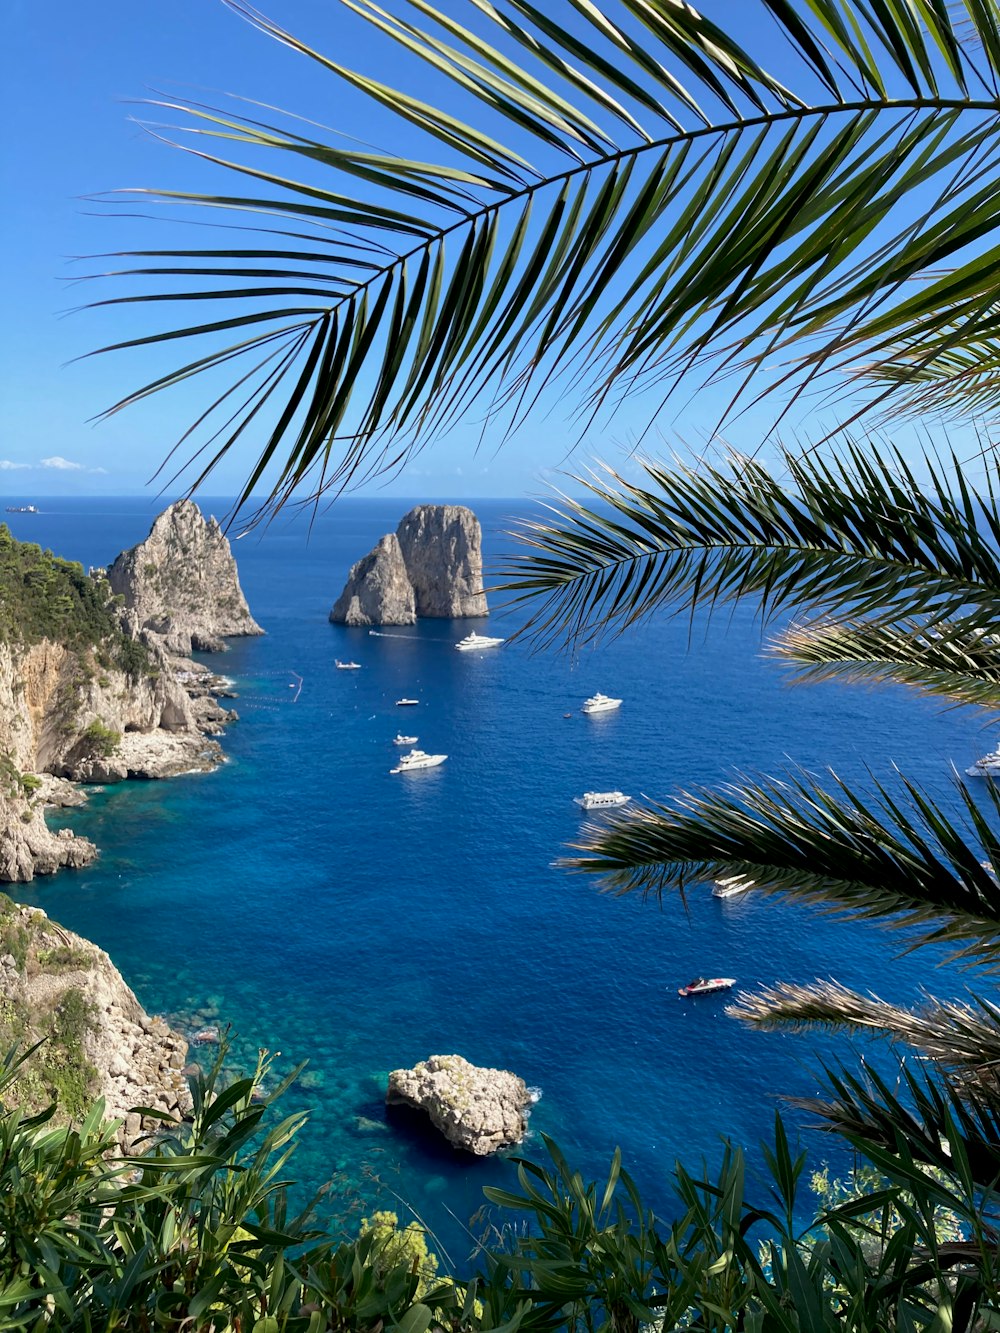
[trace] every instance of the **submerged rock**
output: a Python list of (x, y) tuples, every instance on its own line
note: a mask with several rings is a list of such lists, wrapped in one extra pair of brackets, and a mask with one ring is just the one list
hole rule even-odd
[(240, 585), (237, 568), (229, 543), (214, 517), (206, 521), (195, 502), (181, 499), (158, 516), (146, 540), (119, 555), (107, 571), (107, 579), (114, 593), (123, 597), (125, 607), (134, 620), (136, 632), (154, 635), (170, 653), (189, 654), (192, 650), (222, 651), (225, 637), (263, 634), (262, 628), (253, 620)]
[(403, 517), (395, 534), (384, 535), (370, 553), (352, 566), (344, 589), (330, 613), (330, 621), (358, 626), (412, 624), (419, 617), (480, 617), (489, 614), (482, 582), (481, 526), (473, 512), (462, 505), (417, 505)]
[(390, 1072), (386, 1105), (409, 1105), (425, 1111), (436, 1128), (455, 1146), (481, 1156), (488, 1155), (520, 1141), (526, 1132), (529, 1107), (534, 1099), (523, 1079), (509, 1071), (474, 1066), (460, 1055), (433, 1055), (411, 1069), (401, 1069)]

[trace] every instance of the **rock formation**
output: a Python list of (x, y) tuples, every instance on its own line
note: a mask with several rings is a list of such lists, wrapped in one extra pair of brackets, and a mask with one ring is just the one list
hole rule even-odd
[(375, 548), (352, 567), (344, 590), (330, 614), (331, 621), (353, 625), (405, 625), (415, 623), (416, 613), (414, 590), (409, 578), (398, 539), (395, 534), (387, 534), (380, 539)]
[(482, 1157), (520, 1141), (526, 1132), (528, 1111), (533, 1099), (524, 1081), (509, 1071), (477, 1067), (458, 1055), (435, 1055), (408, 1070), (401, 1069), (390, 1072), (386, 1105), (409, 1105), (425, 1111), (436, 1128), (455, 1146)]
[(138, 600), (125, 611), (115, 602), (109, 582), (30, 544), (16, 543), (0, 524), (0, 879), (19, 882), (64, 866), (79, 867), (92, 860), (97, 850), (85, 839), (46, 828), (45, 805), (68, 803), (41, 785), (45, 774), (85, 782), (113, 782), (132, 777), (155, 778), (215, 768), (224, 758), (215, 737), (236, 714), (217, 703), (216, 695), (231, 694), (228, 681), (189, 659), (170, 656), (164, 644), (190, 641), (211, 628), (219, 632), (259, 632), (246, 609), (224, 537), (191, 506), (174, 506), (155, 523), (151, 540), (115, 561), (120, 570), (146, 569), (136, 552), (170, 554), (171, 578), (176, 589), (212, 585), (218, 596), (201, 598), (198, 625), (191, 610), (183, 632), (161, 619), (162, 636), (142, 627), (141, 618), (151, 605), (146, 571), (133, 585)]
[(382, 537), (375, 549), (352, 567), (345, 587), (330, 613), (330, 621), (357, 626), (414, 623), (418, 617), (480, 617), (489, 614), (482, 582), (481, 527), (473, 512), (462, 505), (418, 505), (404, 516), (395, 533)]
[(188, 1044), (161, 1019), (148, 1016), (105, 952), (83, 938), (50, 921), (41, 909), (16, 905), (0, 893), (0, 1048), (5, 1049), (16, 1039), (23, 1049), (44, 1037), (45, 1041), (31, 1056), (14, 1085), (12, 1099), (26, 1112), (36, 1111), (56, 1097), (60, 1119), (76, 1120), (95, 1097), (104, 1097), (107, 1117), (124, 1120), (119, 1135), (122, 1148), (129, 1152), (143, 1133), (163, 1127), (157, 1120), (141, 1117), (132, 1107), (146, 1106), (178, 1119), (190, 1112), (190, 1097), (183, 1071)]
[(146, 540), (118, 556), (106, 573), (112, 592), (124, 598), (124, 606), (134, 620), (135, 631), (155, 635), (169, 652), (187, 655), (192, 651), (223, 651), (225, 636), (259, 635), (264, 632), (253, 619), (240, 586), (237, 569), (230, 545), (214, 517), (206, 521), (195, 502), (181, 499), (158, 516)]

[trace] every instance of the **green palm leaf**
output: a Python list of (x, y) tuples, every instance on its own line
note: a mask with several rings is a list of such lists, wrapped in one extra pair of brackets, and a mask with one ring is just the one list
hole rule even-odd
[(726, 1012), (755, 1028), (800, 1031), (821, 1027), (838, 1031), (875, 1032), (889, 1036), (892, 1040), (915, 1048), (935, 1063), (995, 1096), (1000, 1086), (1000, 1007), (976, 996), (973, 1004), (930, 999), (917, 1010), (893, 1005), (873, 995), (862, 995), (836, 982), (818, 981), (805, 985), (782, 983), (739, 995)]
[[(691, 883), (736, 875), (753, 881), (757, 892), (782, 896), (839, 916), (875, 921), (907, 934), (907, 950), (938, 942), (951, 946), (953, 956), (969, 964), (996, 969), (1000, 964), (1000, 884), (982, 860), (1000, 864), (1000, 846), (991, 821), (963, 783), (955, 782), (965, 827), (903, 778), (898, 796), (876, 782), (873, 796), (862, 795), (831, 775), (829, 788), (804, 775), (736, 782), (716, 791), (698, 788), (677, 794), (670, 803), (641, 806), (583, 826), (581, 837), (561, 865), (596, 876), (611, 892), (661, 896), (672, 889), (684, 893)], [(994, 819), (1000, 814), (1000, 789), (987, 782), (981, 799)]]
[[(800, 384), (833, 358), (840, 368), (877, 361), (904, 336), (933, 328), (943, 306), (971, 313), (998, 299), (995, 267), (966, 261), (989, 246), (1000, 212), (995, 183), (1000, 148), (1000, 22), (993, 6), (967, 0), (959, 20), (943, 4), (856, 0), (758, 0), (745, 26), (755, 41), (743, 46), (689, 6), (621, 0), (599, 7), (588, 1), (466, 0), (457, 17), (421, 0), (387, 11), (369, 0), (343, 0), (380, 43), (395, 42), (449, 88), (449, 111), (338, 64), (239, 2), (230, 6), (259, 29), (389, 112), (428, 151), (419, 158), (357, 149), (254, 103), (229, 112), (192, 102), (155, 103), (180, 118), (185, 151), (238, 184), (223, 192), (138, 191), (131, 194), (255, 232), (255, 247), (160, 250), (112, 272), (131, 288), (108, 302), (222, 302), (229, 313), (113, 344), (115, 348), (206, 338), (212, 347), (122, 398), (110, 411), (232, 360), (252, 368), (245, 388), (213, 405), (225, 419), (201, 476), (252, 426), (263, 440), (254, 485), (270, 463), (279, 467), (271, 498), (278, 504), (300, 484), (336, 485), (394, 464), (472, 408), (510, 428), (558, 376), (571, 388), (582, 425), (639, 386), (665, 394), (699, 357), (708, 376), (761, 367), (775, 348), (794, 347), (792, 379)], [(753, 44), (769, 57), (776, 37), (786, 45), (787, 80), (771, 74)]]
[(592, 640), (606, 633), (616, 634), (660, 609), (710, 607), (752, 595), (766, 617), (780, 610), (850, 610), (853, 617), (869, 616), (877, 625), (919, 615), (927, 628), (961, 615), (965, 635), (1000, 621), (1000, 514), (992, 488), (977, 492), (960, 477), (953, 483), (930, 455), (920, 460), (931, 481), (923, 486), (900, 453), (847, 444), (838, 456), (784, 454), (785, 481), (758, 462), (733, 453), (717, 465), (703, 459), (695, 466), (676, 461), (670, 469), (646, 462), (642, 484), (629, 481), (608, 469), (607, 480), (576, 478), (590, 492), (586, 502), (565, 498), (549, 522), (528, 522), (518, 534), (526, 551), (500, 572), (505, 588), (533, 610), (527, 632), (540, 642)]
[(853, 620), (820, 621), (810, 624), (793, 625), (781, 632), (770, 644), (773, 654), (798, 666), (797, 679), (807, 683), (836, 679), (869, 684), (895, 682), (962, 704), (1000, 710), (1000, 641), (982, 631), (970, 634), (964, 625), (940, 625), (931, 633), (925, 632), (923, 623), (877, 624)]

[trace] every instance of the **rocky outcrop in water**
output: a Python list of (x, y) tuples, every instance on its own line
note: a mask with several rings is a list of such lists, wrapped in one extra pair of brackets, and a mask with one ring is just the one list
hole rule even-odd
[(162, 1124), (131, 1109), (142, 1105), (181, 1120), (192, 1106), (184, 1073), (188, 1044), (161, 1019), (149, 1017), (108, 957), (91, 942), (49, 920), (41, 909), (16, 905), (0, 893), (0, 1048), (6, 1049), (16, 1040), (23, 1049), (41, 1039), (46, 1039), (22, 1067), (9, 1099), (27, 1112), (39, 1110), (55, 1096), (59, 1119), (76, 1121), (95, 1097), (105, 1098), (107, 1118), (122, 1118), (119, 1140), (125, 1152), (136, 1147), (141, 1135), (162, 1128)]
[(417, 618), (480, 617), (489, 614), (482, 581), (481, 527), (472, 510), (460, 505), (418, 505), (404, 516), (395, 533), (383, 536), (373, 550), (351, 568), (345, 587), (330, 613), (330, 621), (356, 626), (413, 624)]
[(392, 1071), (389, 1076), (386, 1105), (408, 1105), (425, 1111), (436, 1128), (455, 1146), (477, 1155), (485, 1156), (519, 1142), (526, 1132), (528, 1111), (533, 1099), (524, 1081), (509, 1071), (477, 1067), (458, 1055), (434, 1055), (412, 1068)]
[(122, 597), (136, 632), (155, 636), (169, 652), (186, 655), (193, 651), (223, 651), (225, 637), (263, 634), (263, 630), (253, 619), (240, 586), (237, 568), (229, 543), (214, 517), (206, 521), (195, 502), (181, 499), (158, 516), (146, 540), (120, 555), (107, 570), (107, 578), (113, 593)]
[(380, 539), (375, 548), (351, 568), (345, 588), (330, 614), (330, 621), (356, 626), (373, 625), (406, 625), (415, 623), (416, 613), (414, 590), (409, 578), (398, 539), (395, 534), (387, 534)]

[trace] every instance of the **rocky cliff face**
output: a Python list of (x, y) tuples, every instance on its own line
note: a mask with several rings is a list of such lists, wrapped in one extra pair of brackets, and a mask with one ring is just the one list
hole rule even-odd
[(455, 1146), (482, 1157), (521, 1141), (526, 1131), (529, 1111), (533, 1098), (524, 1081), (512, 1072), (475, 1066), (459, 1055), (433, 1055), (410, 1069), (393, 1070), (389, 1075), (386, 1105), (407, 1105), (425, 1111), (436, 1128)]
[(104, 1096), (107, 1116), (124, 1120), (118, 1137), (124, 1150), (129, 1151), (143, 1133), (160, 1128), (159, 1122), (141, 1116), (131, 1108), (145, 1105), (178, 1119), (189, 1112), (191, 1103), (184, 1074), (188, 1044), (163, 1021), (147, 1015), (106, 954), (88, 941), (49, 920), (41, 909), (19, 906), (0, 893), (0, 1050), (16, 1043), (23, 1049), (44, 1038), (43, 1044), (20, 1069), (13, 1098), (27, 1112), (38, 1110), (55, 1096), (62, 1120), (77, 1120), (93, 1098)]
[(418, 505), (404, 516), (395, 533), (382, 537), (375, 549), (352, 567), (345, 588), (329, 615), (332, 622), (357, 625), (413, 624), (418, 617), (480, 617), (489, 614), (482, 582), (481, 526), (472, 511), (461, 505)]
[(381, 538), (375, 548), (352, 567), (344, 590), (331, 611), (329, 620), (354, 626), (373, 625), (406, 625), (415, 623), (416, 615), (414, 588), (410, 581), (398, 538), (395, 534), (387, 534)]
[(113, 593), (122, 596), (136, 631), (156, 636), (169, 652), (186, 655), (193, 651), (222, 651), (225, 637), (263, 634), (252, 617), (242, 591), (229, 542), (214, 517), (206, 521), (194, 501), (179, 500), (156, 518), (147, 540), (120, 554), (106, 572)]

